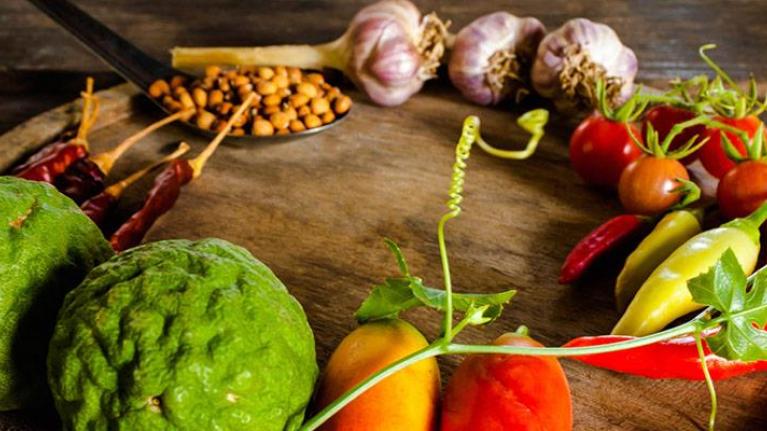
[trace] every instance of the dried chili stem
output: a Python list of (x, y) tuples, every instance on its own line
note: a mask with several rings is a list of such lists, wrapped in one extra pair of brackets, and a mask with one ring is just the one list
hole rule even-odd
[(227, 122), (225, 126), (208, 145), (196, 158), (188, 161), (194, 172), (193, 178), (197, 178), (202, 172), (202, 170), (207, 161), (212, 155), (229, 132), (233, 126), (252, 104), (255, 99), (255, 93), (251, 93), (230, 118)]
[(117, 160), (129, 149), (135, 144), (156, 130), (164, 126), (182, 118), (190, 113), (194, 109), (179, 111), (153, 123), (136, 133), (128, 137), (115, 147), (108, 151), (92, 156), (91, 159), (102, 171), (105, 175), (109, 173)]
[(135, 172), (117, 183), (111, 185), (105, 189), (105, 192), (115, 197), (119, 197), (125, 189), (140, 179), (148, 173), (158, 167), (166, 163), (176, 159), (190, 150), (190, 146), (185, 142), (180, 142), (176, 150), (172, 153), (159, 160), (156, 161)]

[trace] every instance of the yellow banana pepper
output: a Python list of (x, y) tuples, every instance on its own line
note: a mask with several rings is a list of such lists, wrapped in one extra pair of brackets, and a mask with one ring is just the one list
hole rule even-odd
[(634, 296), (653, 271), (678, 248), (695, 235), (701, 232), (702, 209), (692, 211), (688, 210), (673, 211), (664, 216), (649, 235), (639, 244), (633, 253), (628, 257), (622, 270), (617, 279), (615, 287), (616, 304), (620, 311), (625, 311)]
[(767, 202), (748, 217), (734, 220), (719, 227), (696, 235), (671, 254), (662, 264), (657, 267), (640, 288), (627, 310), (613, 330), (611, 334), (619, 335), (642, 336), (654, 333), (662, 329), (674, 320), (696, 310), (704, 307), (694, 302), (687, 286), (687, 281), (709, 270), (727, 249), (731, 249), (736, 256), (744, 272), (749, 275), (755, 268), (760, 248), (760, 236), (759, 227), (767, 218)]

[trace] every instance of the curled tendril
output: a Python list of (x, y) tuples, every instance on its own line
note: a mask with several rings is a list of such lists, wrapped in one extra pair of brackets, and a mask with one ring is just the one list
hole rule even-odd
[(461, 135), (455, 150), (456, 158), (453, 164), (450, 188), (448, 192), (449, 199), (446, 204), (449, 211), (442, 216), (438, 225), (438, 239), (442, 264), (446, 295), (445, 296), (445, 320), (443, 324), (443, 335), (446, 340), (451, 340), (453, 332), (452, 318), (453, 314), (451, 278), (447, 253), (444, 230), (446, 222), (459, 216), (462, 210), (460, 206), (463, 200), (462, 194), (466, 175), (465, 171), (472, 147), (476, 142), (485, 152), (498, 157), (510, 159), (525, 159), (531, 156), (536, 149), (545, 132), (545, 126), (549, 118), (549, 113), (544, 109), (537, 109), (528, 112), (518, 118), (517, 123), (522, 129), (531, 134), (525, 149), (517, 151), (504, 150), (493, 147), (482, 139), (480, 131), (480, 119), (474, 115), (467, 117), (464, 121)]

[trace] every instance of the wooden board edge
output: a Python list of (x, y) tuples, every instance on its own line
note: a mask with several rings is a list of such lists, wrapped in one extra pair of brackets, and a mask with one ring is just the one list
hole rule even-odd
[[(78, 123), (81, 115), (81, 100), (77, 99), (42, 113), (27, 120), (0, 136), (0, 148), (8, 149), (0, 153), (0, 173), (8, 170), (16, 161), (54, 139), (70, 127)], [(130, 116), (132, 111), (132, 101), (139, 92), (131, 83), (124, 83), (95, 93), (100, 102), (100, 108), (94, 130), (107, 126)]]

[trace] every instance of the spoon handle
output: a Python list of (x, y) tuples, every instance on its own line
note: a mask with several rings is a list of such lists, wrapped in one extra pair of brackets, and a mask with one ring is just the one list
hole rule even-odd
[(150, 84), (157, 79), (181, 73), (151, 57), (86, 13), (67, 0), (28, 0), (69, 32), (122, 76), (146, 92)]

